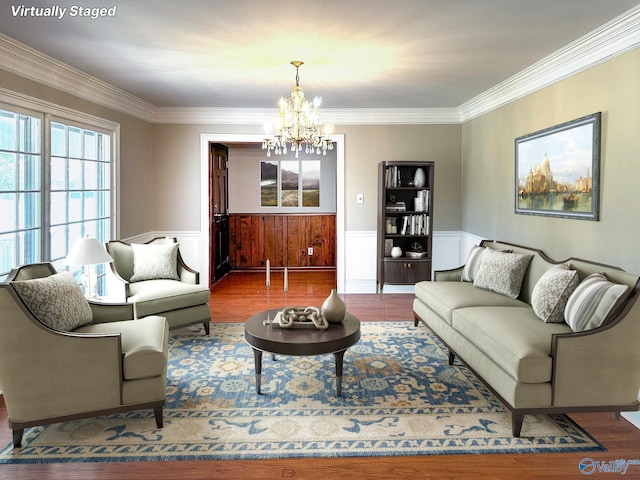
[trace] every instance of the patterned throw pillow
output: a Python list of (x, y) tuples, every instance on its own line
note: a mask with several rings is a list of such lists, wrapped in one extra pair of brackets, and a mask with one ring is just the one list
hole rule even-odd
[(603, 273), (595, 273), (586, 277), (577, 287), (568, 300), (565, 310), (565, 320), (575, 333), (593, 329), (605, 324), (616, 314), (626, 298), (630, 286), (610, 282)]
[(480, 266), (474, 282), (474, 286), (492, 291), (513, 298), (518, 298), (523, 280), (530, 261), (533, 255), (503, 252), (490, 249), (486, 249)]
[(11, 282), (22, 299), (37, 319), (50, 328), (61, 331), (69, 331), (92, 322), (93, 316), (91, 309), (80, 287), (71, 273), (64, 271), (47, 277), (29, 280)]
[(134, 272), (130, 280), (132, 282), (156, 279), (166, 279), (179, 280), (177, 268), (177, 255), (179, 243), (173, 243), (171, 244), (131, 244), (134, 255)]
[(536, 315), (546, 323), (560, 323), (564, 322), (564, 312), (567, 301), (579, 283), (578, 275), (576, 271), (570, 269), (566, 263), (552, 267), (540, 277), (532, 292), (531, 304)]
[(462, 271), (461, 280), (465, 282), (473, 282), (476, 276), (482, 260), (486, 247), (474, 246), (469, 253), (467, 260)]

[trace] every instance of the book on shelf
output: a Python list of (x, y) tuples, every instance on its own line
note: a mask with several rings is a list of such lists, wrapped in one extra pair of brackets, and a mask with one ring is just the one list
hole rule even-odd
[(428, 190), (423, 190), (419, 191), (414, 199), (414, 211), (419, 212), (424, 212), (428, 211), (429, 203)]
[(389, 212), (405, 212), (406, 210), (406, 203), (401, 201), (402, 202), (388, 203), (386, 205), (386, 211)]
[(403, 217), (402, 227), (400, 231), (401, 235), (427, 235), (429, 231), (429, 216), (426, 214), (419, 215), (407, 215)]
[(385, 176), (385, 184), (387, 188), (392, 188), (401, 187), (400, 169), (396, 166), (386, 167)]

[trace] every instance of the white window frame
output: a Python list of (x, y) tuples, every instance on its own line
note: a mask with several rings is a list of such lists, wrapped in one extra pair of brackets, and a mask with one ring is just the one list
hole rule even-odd
[(110, 229), (112, 238), (119, 238), (120, 230), (120, 195), (119, 190), (120, 124), (93, 115), (5, 89), (0, 88), (0, 108), (5, 110), (41, 118), (42, 125), (41, 140), (42, 150), (41, 209), (41, 222), (42, 226), (41, 243), (41, 261), (51, 261), (50, 240), (50, 220), (49, 216), (50, 200), (50, 171), (51, 153), (50, 134), (52, 122), (58, 122), (109, 134), (111, 139), (110, 151), (111, 155), (111, 174), (110, 183), (111, 197), (110, 202), (111, 222)]

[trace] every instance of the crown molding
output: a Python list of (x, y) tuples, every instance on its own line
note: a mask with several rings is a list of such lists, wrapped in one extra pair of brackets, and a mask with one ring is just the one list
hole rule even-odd
[(34, 81), (60, 90), (90, 101), (151, 122), (152, 114), (156, 107), (152, 104), (140, 98), (81, 71), (0, 33), (0, 68)]
[[(640, 46), (640, 4), (620, 16), (488, 90), (457, 107), (447, 108), (382, 108), (322, 109), (323, 122), (341, 125), (412, 124), (457, 124), (465, 122), (606, 61)], [(277, 109), (213, 108), (177, 108), (159, 107), (44, 54), (0, 33), (0, 68), (24, 77), (96, 103), (154, 123), (211, 124), (233, 124), (262, 125), (266, 121), (276, 118)]]
[[(457, 124), (461, 121), (459, 113), (457, 108), (418, 108), (412, 109), (400, 108), (396, 109), (388, 108), (356, 108), (352, 109), (321, 109), (323, 123), (338, 125), (410, 124)], [(173, 108), (157, 107), (154, 112), (152, 119), (154, 123), (205, 124), (241, 124), (262, 125), (266, 122), (275, 121), (278, 113), (278, 109), (222, 108)]]
[(541, 60), (515, 75), (459, 106), (461, 121), (465, 122), (481, 115), (597, 65), (636, 48), (640, 45), (640, 4), (620, 16)]

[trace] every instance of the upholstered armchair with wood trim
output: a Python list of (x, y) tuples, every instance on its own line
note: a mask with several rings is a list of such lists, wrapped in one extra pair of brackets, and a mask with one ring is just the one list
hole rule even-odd
[(13, 430), (13, 447), (21, 447), (25, 429), (30, 427), (139, 409), (153, 408), (157, 427), (161, 429), (163, 422), (162, 408), (165, 402), (169, 331), (167, 321), (159, 315), (133, 320), (133, 309), (131, 304), (97, 304), (88, 302), (74, 277), (67, 271), (57, 273), (49, 262), (22, 266), (12, 271), (5, 283), (0, 284), (0, 382), (8, 414), (9, 427)]
[(107, 242), (105, 247), (113, 259), (107, 271), (107, 286), (110, 300), (134, 304), (136, 316), (160, 315), (166, 318), (171, 330), (197, 324), (202, 324), (209, 335), (211, 314), (209, 308), (210, 291), (208, 287), (199, 285), (199, 273), (186, 265), (181, 256), (178, 241), (174, 238), (158, 237), (144, 244), (128, 243), (117, 240)]

